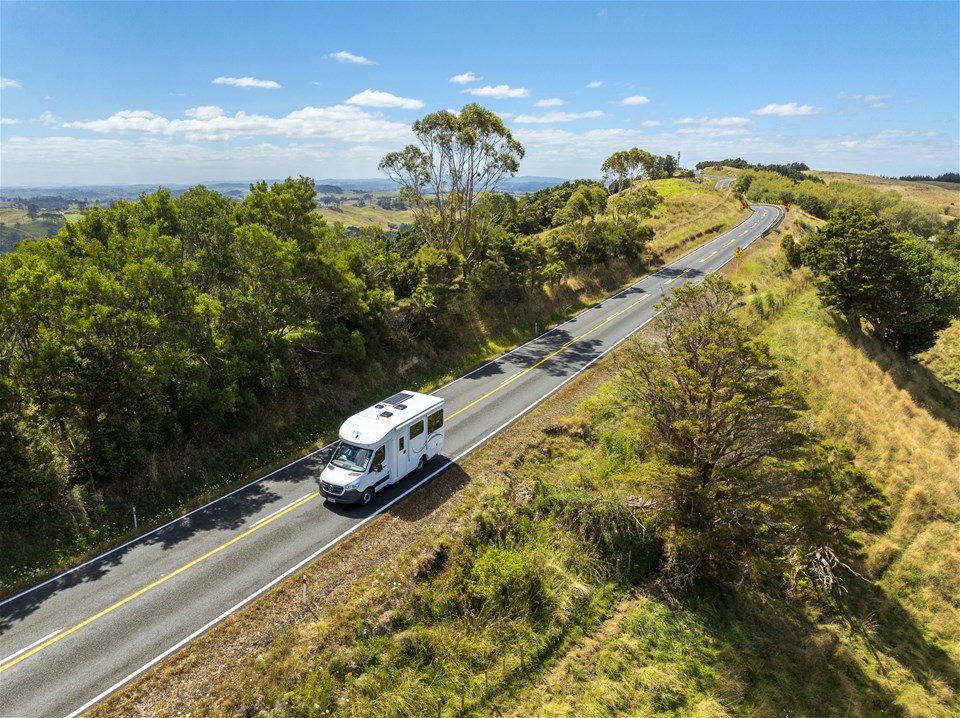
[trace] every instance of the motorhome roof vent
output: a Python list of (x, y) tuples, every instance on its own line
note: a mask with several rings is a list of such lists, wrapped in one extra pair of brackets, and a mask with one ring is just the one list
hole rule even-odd
[(408, 407), (404, 404), (397, 404), (395, 407), (396, 409), (401, 411), (406, 409)]
[(382, 411), (379, 416), (385, 418), (389, 418), (393, 416), (393, 413), (389, 411)]

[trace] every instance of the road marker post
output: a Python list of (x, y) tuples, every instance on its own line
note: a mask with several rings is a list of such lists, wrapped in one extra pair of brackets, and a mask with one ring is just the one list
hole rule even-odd
[(138, 530), (138, 522), (135, 505), (132, 507), (133, 519), (135, 531)]
[(303, 603), (304, 607), (307, 607), (307, 579), (306, 575), (303, 575), (302, 580), (302, 585)]

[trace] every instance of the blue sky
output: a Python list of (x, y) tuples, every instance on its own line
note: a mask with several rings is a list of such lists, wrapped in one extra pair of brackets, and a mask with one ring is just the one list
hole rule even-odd
[(681, 154), (681, 165), (738, 155), (751, 162), (807, 162), (812, 168), (883, 175), (936, 174), (960, 169), (960, 2), (929, 2), (22, 2), (0, 1), (0, 185), (163, 184), (269, 179), (306, 175), (316, 179), (378, 177), (379, 159), (413, 141), (410, 124), (429, 113), (476, 102), (498, 113), (526, 151), (519, 175), (599, 177), (601, 164), (612, 152), (637, 146), (658, 154)]

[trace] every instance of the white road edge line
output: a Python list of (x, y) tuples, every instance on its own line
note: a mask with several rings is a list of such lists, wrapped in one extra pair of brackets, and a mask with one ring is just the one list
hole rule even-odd
[[(566, 379), (485, 437), (436, 470), (366, 518), (361, 521), (235, 605), (103, 692), (65, 717), (75, 718), (88, 709), (164, 659), (210, 629), (271, 588), (287, 578), (305, 566), (418, 489), (424, 484), (443, 472), (534, 408), (631, 337), (664, 311), (661, 309), (611, 346), (605, 350)], [(732, 258), (721, 264), (717, 271), (730, 262)]]
[(288, 468), (307, 459), (333, 445), (328, 444), (290, 462), (283, 466), (253, 480), (248, 483), (158, 527), (138, 536), (91, 559), (6, 599), (0, 601), (0, 607), (49, 584), (57, 581), (63, 577), (95, 563), (100, 560), (112, 554), (138, 542), (174, 524), (227, 498), (247, 489)]
[[(160, 526), (134, 538), (38, 584), (0, 601), (0, 607), (32, 592), (57, 581), (63, 577), (93, 564), (106, 557), (138, 542), (221, 501), (247, 489), (288, 468), (309, 458), (333, 445), (334, 441), (290, 462), (283, 466), (253, 480), (242, 486)], [(519, 350), (559, 329), (593, 308), (593, 304), (552, 329), (537, 336), (519, 346), (434, 390), (432, 395), (468, 377), (484, 368), (501, 360)], [(660, 272), (688, 259), (693, 251), (622, 290), (615, 297), (637, 287), (645, 281), (657, 276)], [(731, 234), (753, 218), (751, 215), (716, 240)], [(755, 206), (751, 206), (755, 213), (760, 210)]]
[(0, 666), (16, 658), (20, 655), (28, 651), (62, 632), (64, 629), (57, 629), (57, 630), (42, 638), (16, 652), (0, 660)]
[(279, 509), (251, 524), (249, 528), (253, 528), (287, 509), (297, 503), (305, 499), (313, 494), (312, 492), (291, 502), (287, 505)]

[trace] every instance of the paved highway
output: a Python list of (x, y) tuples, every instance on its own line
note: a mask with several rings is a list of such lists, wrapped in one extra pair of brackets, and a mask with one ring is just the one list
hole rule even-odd
[(655, 314), (655, 305), (675, 288), (723, 267), (738, 246), (744, 248), (782, 219), (780, 208), (757, 204), (740, 226), (507, 354), (480, 367), (435, 392), (446, 399), (446, 444), (444, 453), (422, 470), (378, 494), (371, 505), (362, 509), (329, 506), (318, 498), (316, 482), (324, 463), (325, 450), (316, 451), (213, 502), (74, 569), (0, 603), (0, 716), (7, 718), (72, 716), (79, 714), (293, 573), (506, 427), (646, 324)]

